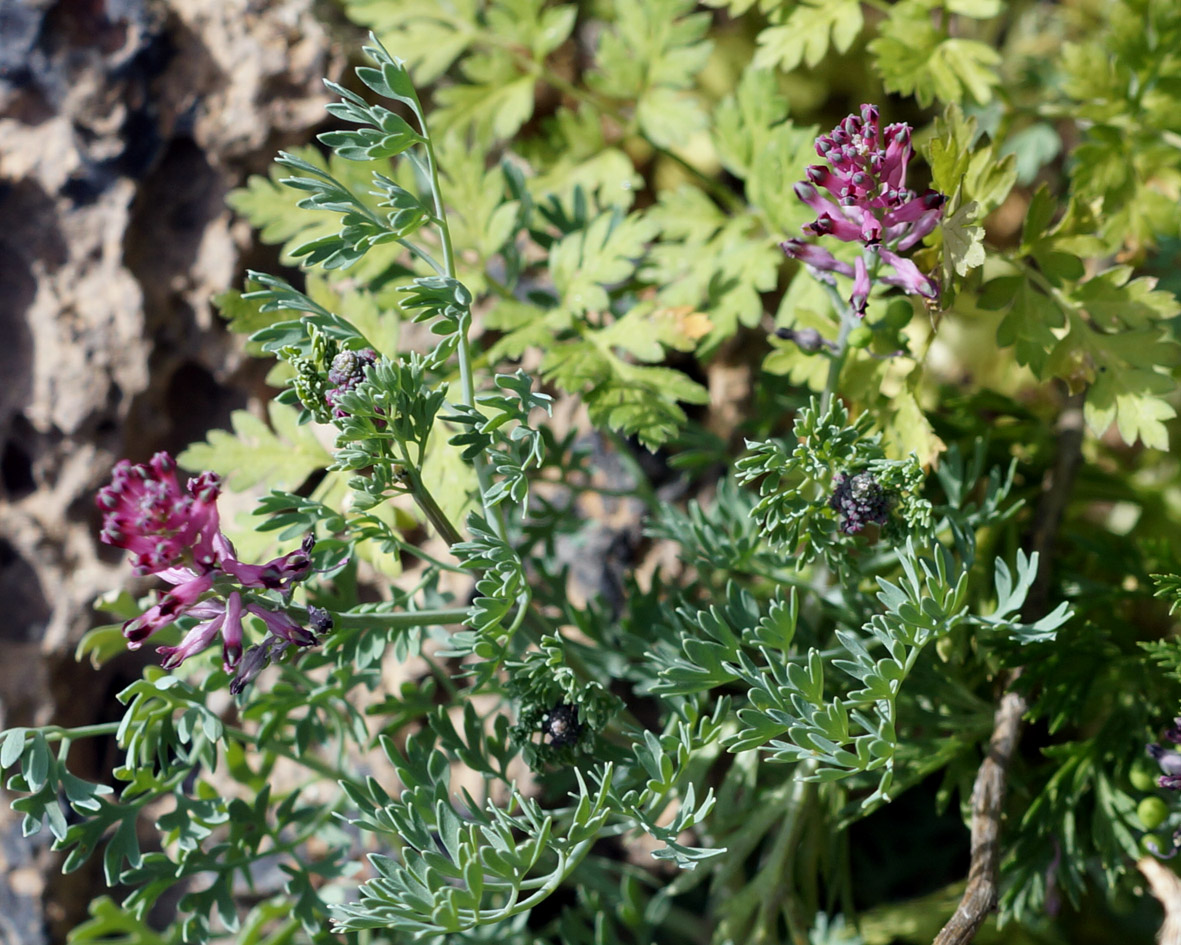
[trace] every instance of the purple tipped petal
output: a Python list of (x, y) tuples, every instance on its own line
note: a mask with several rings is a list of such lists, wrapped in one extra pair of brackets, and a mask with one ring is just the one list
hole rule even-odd
[(314, 535), (309, 534), (298, 550), (276, 558), (262, 565), (246, 565), (232, 555), (223, 559), (221, 565), (222, 569), (238, 580), (242, 587), (285, 590), (289, 589), (292, 584), (305, 578), (311, 570), (311, 560), (309, 556), (315, 542)]
[(787, 256), (798, 260), (815, 269), (823, 271), (834, 272), (847, 276), (852, 276), (854, 272), (853, 267), (836, 259), (829, 251), (817, 245), (793, 238), (782, 242), (780, 246)]
[(160, 578), (168, 583), (175, 585), (186, 583), (198, 577), (197, 572), (190, 568), (184, 567), (172, 567), (159, 571), (155, 572), (155, 576)]
[(311, 646), (316, 644), (316, 639), (314, 635), (284, 614), (264, 608), (256, 604), (248, 604), (246, 610), (262, 619), (271, 633), (299, 646)]
[(222, 632), (223, 644), (223, 667), (227, 673), (232, 673), (242, 654), (243, 629), (242, 624), (242, 603), (240, 594), (235, 590), (228, 595)]
[(158, 630), (172, 623), (179, 617), (185, 614), (197, 601), (199, 597), (212, 588), (214, 578), (210, 575), (203, 575), (177, 587), (161, 596), (156, 604), (139, 616), (125, 623), (122, 632), (127, 639), (129, 649), (137, 649), (144, 641)]
[(886, 214), (882, 222), (887, 226), (893, 226), (898, 224), (914, 222), (933, 210), (940, 213), (945, 200), (943, 195), (934, 191), (929, 191), (921, 195), (908, 200)]
[(864, 317), (871, 285), (865, 260), (863, 256), (858, 256), (854, 265), (855, 270), (853, 291), (850, 300), (851, 307), (858, 316)]
[(886, 242), (892, 242), (893, 248), (897, 251), (905, 251), (919, 242), (937, 226), (942, 217), (943, 208), (937, 208), (929, 211), (912, 224), (904, 225), (899, 228), (901, 238), (894, 242), (895, 236), (888, 230)]
[(819, 236), (830, 235), (844, 242), (862, 242), (862, 227), (841, 216), (835, 217), (825, 212), (813, 223), (802, 228)]
[(879, 251), (882, 260), (894, 268), (896, 275), (887, 275), (879, 277), (881, 282), (902, 288), (907, 292), (933, 299), (938, 297), (939, 292), (937, 284), (921, 272), (913, 262), (885, 249)]
[(911, 130), (907, 124), (895, 124), (887, 127), (885, 131), (886, 146), (880, 173), (883, 183), (892, 188), (899, 189), (904, 186), (909, 161), (914, 152), (911, 143)]
[(162, 663), (162, 668), (171, 670), (177, 667), (190, 657), (204, 651), (213, 641), (220, 631), (225, 618), (224, 606), (213, 619), (198, 624), (191, 629), (177, 646), (157, 646), (157, 652), (165, 657)]
[(1155, 760), (1166, 775), (1173, 776), (1181, 776), (1181, 753), (1167, 749), (1157, 744), (1151, 744), (1147, 746), (1147, 753)]
[(799, 199), (813, 209), (819, 216), (828, 215), (838, 217), (842, 216), (841, 207), (821, 195), (814, 185), (806, 182), (799, 182), (794, 187), (794, 192)]
[(861, 241), (868, 245), (873, 245), (881, 242), (883, 231), (882, 222), (873, 213), (865, 212), (862, 218), (862, 224), (860, 232)]

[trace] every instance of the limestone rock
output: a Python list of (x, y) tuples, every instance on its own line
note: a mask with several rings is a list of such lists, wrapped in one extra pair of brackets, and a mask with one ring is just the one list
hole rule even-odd
[[(6, 608), (0, 631), (0, 728), (53, 721), (74, 724), (116, 717), (111, 679), (72, 662), (72, 646), (93, 621), (92, 600), (130, 577), (122, 556), (98, 545), (93, 495), (120, 456), (143, 460), (159, 449), (177, 451), (212, 427), (225, 425), (230, 410), (246, 405), (260, 383), (260, 369), (242, 356), (240, 341), (224, 332), (208, 300), (240, 281), (244, 264), (274, 266), (225, 208), (225, 193), (268, 164), (277, 149), (305, 141), (328, 99), (320, 78), (339, 74), (342, 64), (307, 0), (0, 0), (0, 300), (0, 588)], [(27, 885), (2, 889), (3, 914), (31, 928), (30, 907), (60, 933), (83, 917), (87, 899), (54, 889), (53, 867), (45, 894)], [(50, 916), (39, 903), (67, 903), (82, 900)], [(0, 831), (11, 834), (12, 822), (0, 815)]]

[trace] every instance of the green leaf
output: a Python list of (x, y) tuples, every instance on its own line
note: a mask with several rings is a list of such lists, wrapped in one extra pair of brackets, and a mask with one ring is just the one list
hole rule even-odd
[(328, 466), (332, 457), (316, 438), (314, 425), (298, 425), (299, 411), (272, 400), (268, 405), (269, 425), (247, 411), (236, 411), (231, 415), (232, 433), (216, 430), (209, 432), (206, 442), (193, 444), (176, 458), (180, 466), (194, 472), (210, 470), (222, 476), (231, 490), (240, 492), (262, 483), (268, 489), (291, 491), (299, 488), (311, 474)]
[(628, 101), (638, 101), (651, 89), (662, 87), (680, 90), (690, 88), (709, 57), (712, 44), (703, 40), (709, 26), (709, 14), (695, 13), (695, 0), (649, 0), (644, 3), (624, 3), (616, 6), (611, 30), (603, 33), (595, 56), (596, 71), (588, 77), (588, 85), (607, 96)]
[(961, 278), (973, 269), (983, 265), (985, 261), (984, 238), (984, 228), (975, 224), (978, 206), (974, 200), (962, 205), (949, 217), (944, 220), (941, 227), (943, 242), (945, 273), (949, 274), (951, 269)]
[(442, 132), (471, 133), (480, 147), (487, 147), (493, 142), (511, 137), (533, 114), (535, 77), (530, 73), (522, 73), (511, 55), (497, 52), (473, 55), (464, 60), (463, 73), (467, 81), (440, 89), (435, 96), (440, 107), (432, 117), (435, 124)]
[(1090, 317), (1093, 323), (1103, 331), (1117, 331), (1121, 329), (1137, 329), (1181, 314), (1181, 302), (1170, 292), (1156, 290), (1157, 280), (1149, 277), (1131, 279), (1132, 266), (1117, 266), (1099, 273), (1071, 291), (1071, 297)]
[(29, 730), (25, 728), (13, 728), (4, 733), (4, 738), (0, 752), (0, 772), (12, 766), (24, 754), (26, 735)]
[(708, 392), (681, 372), (667, 368), (629, 364), (609, 350), (607, 345), (590, 334), (590, 339), (557, 345), (547, 353), (542, 363), (543, 375), (568, 391), (582, 394), (593, 421), (637, 438), (651, 450), (665, 443), (680, 431), (686, 417), (677, 402), (703, 403), (708, 401)]
[(743, 179), (749, 178), (754, 170), (756, 157), (761, 155), (774, 128), (786, 120), (788, 113), (788, 102), (779, 87), (779, 82), (773, 70), (751, 67), (743, 70), (736, 92), (726, 97), (713, 112), (713, 139), (720, 159), (728, 171)]
[(425, 6), (416, 0), (342, 0), (346, 13), (353, 22), (372, 28), (384, 45), (404, 56), (418, 84), (430, 83), (440, 77), (478, 36), (478, 0), (441, 0)]
[(933, 21), (925, 3), (908, 0), (892, 7), (888, 18), (880, 29), (879, 36), (868, 45), (875, 58), (875, 66), (887, 91), (914, 96), (922, 106), (928, 107), (937, 99), (945, 103), (961, 103), (968, 94), (980, 104), (987, 104), (992, 99), (992, 90), (1000, 81), (995, 69), (1001, 58), (992, 47), (974, 40), (946, 38)]
[(642, 131), (655, 145), (668, 148), (684, 143), (687, 137), (706, 127), (708, 120), (705, 110), (695, 96), (686, 91), (667, 86), (658, 86), (645, 91), (638, 101), (636, 107), (636, 116)]
[(623, 150), (607, 141), (601, 114), (587, 102), (574, 109), (563, 107), (543, 122), (543, 135), (516, 141), (513, 146), (536, 168), (536, 175), (525, 181), (529, 192), (537, 201), (551, 195), (567, 201), (577, 188), (601, 206), (619, 206), (626, 210), (631, 206), (643, 182), (631, 160)]
[(802, 62), (812, 69), (823, 60), (831, 46), (841, 53), (847, 52), (863, 27), (863, 17), (860, 0), (802, 0), (788, 16), (784, 24), (763, 30), (758, 37), (758, 48), (753, 64), (756, 69), (777, 67), (787, 71), (793, 70)]
[(659, 227), (662, 239), (653, 246), (643, 274), (647, 281), (663, 286), (658, 297), (665, 306), (687, 306), (703, 310), (711, 319), (714, 330), (708, 346), (732, 335), (739, 324), (756, 325), (764, 313), (761, 292), (769, 292), (776, 286), (783, 257), (781, 251), (767, 239), (755, 215), (742, 213), (727, 218), (700, 190), (685, 186), (662, 194), (659, 205), (648, 213), (648, 218)]
[(1016, 162), (1017, 182), (1023, 186), (1028, 186), (1033, 182), (1039, 171), (1053, 160), (1061, 153), (1063, 146), (1062, 139), (1052, 125), (1046, 122), (1036, 122), (1006, 139), (1001, 149), (1001, 154), (1005, 156), (1012, 155)]
[(563, 309), (578, 313), (606, 309), (609, 303), (606, 287), (624, 281), (634, 273), (648, 243), (656, 235), (657, 225), (639, 214), (622, 217), (619, 213), (609, 212), (600, 215), (585, 229), (566, 236), (550, 253), (549, 266)]
[(1176, 410), (1168, 403), (1161, 399), (1161, 395), (1172, 391), (1177, 386), (1171, 380), (1153, 372), (1130, 370), (1109, 370), (1100, 375), (1088, 392), (1084, 408), (1085, 419), (1093, 432), (1101, 436), (1114, 421), (1123, 441), (1129, 445), (1139, 440), (1147, 447), (1164, 451), (1168, 449), (1169, 439), (1165, 421), (1176, 417)]
[(174, 935), (166, 939), (153, 930), (146, 922), (139, 919), (131, 912), (124, 909), (107, 896), (102, 896), (91, 901), (88, 907), (89, 919), (73, 928), (68, 935), (67, 942), (71, 945), (94, 942), (104, 945), (174, 945), (176, 939)]

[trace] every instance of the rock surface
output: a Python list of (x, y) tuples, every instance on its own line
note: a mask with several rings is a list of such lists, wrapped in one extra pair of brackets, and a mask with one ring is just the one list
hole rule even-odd
[[(239, 281), (244, 264), (274, 266), (225, 207), (226, 192), (265, 167), (277, 149), (304, 140), (323, 114), (322, 76), (337, 74), (341, 66), (309, 0), (0, 0), (0, 299), (0, 570), (6, 618), (0, 625), (0, 728), (53, 721), (71, 724), (101, 720), (116, 680), (72, 663), (71, 650), (93, 620), (90, 607), (97, 594), (116, 587), (128, 576), (120, 556), (99, 547), (92, 496), (117, 458), (145, 459), (158, 449), (178, 450), (248, 402), (260, 376), (219, 324), (208, 300)], [(56, 940), (82, 917), (90, 891), (65, 891), (56, 872), (48, 854), (29, 845), (19, 854), (9, 841), (14, 825), (0, 814), (0, 836), (9, 867), (44, 868), (45, 883), (0, 884), (0, 943)]]

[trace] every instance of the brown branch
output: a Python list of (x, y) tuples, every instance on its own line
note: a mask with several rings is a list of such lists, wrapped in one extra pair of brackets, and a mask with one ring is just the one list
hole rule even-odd
[(1157, 937), (1158, 945), (1181, 945), (1181, 880), (1170, 868), (1163, 865), (1153, 857), (1143, 857), (1136, 863), (1137, 867), (1146, 878), (1153, 896), (1160, 902), (1165, 914), (1165, 919)]
[[(968, 945), (997, 904), (1001, 819), (1009, 769), (1020, 735), (1022, 717), (1030, 706), (1025, 696), (1012, 688), (1022, 672), (1019, 667), (1006, 675), (1003, 695), (997, 707), (987, 753), (979, 769), (972, 791), (971, 858), (967, 887), (956, 910), (934, 941), (934, 945)], [(1046, 471), (1030, 537), (1030, 550), (1039, 553), (1038, 571), (1022, 611), (1023, 622), (1034, 622), (1048, 611), (1047, 603), (1050, 585), (1050, 556), (1081, 459), (1084, 394), (1068, 396), (1057, 423), (1057, 454), (1054, 466)]]

